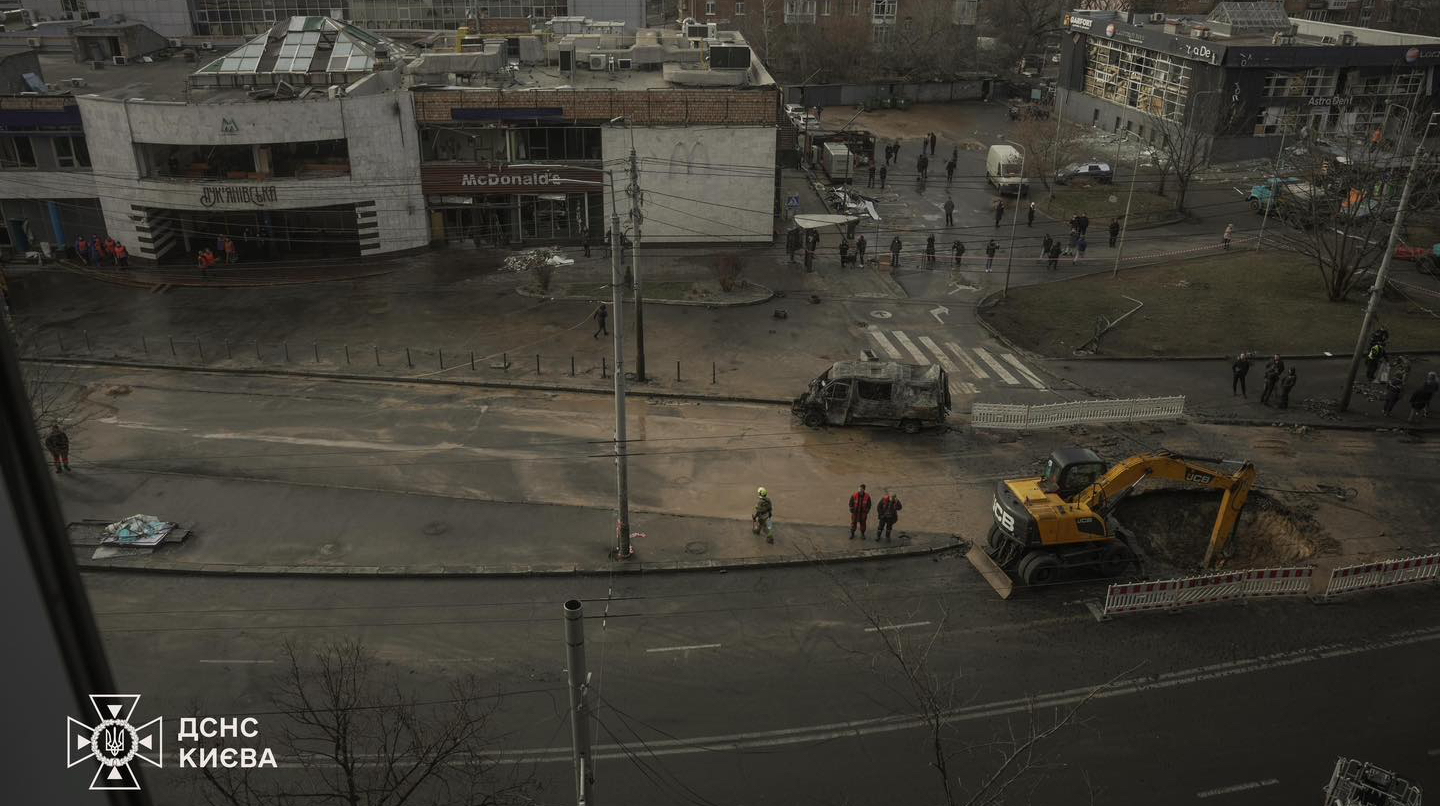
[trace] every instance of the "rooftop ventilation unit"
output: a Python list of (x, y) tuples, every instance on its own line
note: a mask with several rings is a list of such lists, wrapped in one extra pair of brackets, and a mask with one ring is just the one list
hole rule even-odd
[(183, 43), (180, 39), (174, 38), (170, 38), (168, 41), (168, 47), (174, 49), (178, 49), (183, 47)]
[(83, 88), (87, 86), (87, 80), (82, 77), (74, 77), (67, 80), (71, 88)]
[(104, 69), (106, 65), (106, 62), (102, 60), (93, 60), (89, 62), (93, 70), (97, 70)]
[(200, 44), (200, 49), (206, 51), (210, 51), (214, 50), (214, 46), (213, 42), (205, 41)]
[(615, 61), (618, 70), (628, 70), (632, 69), (633, 63), (632, 59), (628, 58), (620, 58)]
[(741, 70), (749, 68), (751, 59), (751, 51), (749, 47), (741, 45), (716, 45), (709, 48), (710, 65), (711, 69), (726, 69)]
[(598, 53), (592, 53), (589, 57), (589, 66), (592, 71), (605, 71), (607, 64), (607, 55)]
[(710, 26), (703, 24), (687, 24), (685, 27), (685, 34), (687, 39), (705, 39), (709, 34)]
[(1151, 23), (1163, 23), (1166, 19), (1166, 15), (1162, 12), (1151, 13), (1149, 18)]
[(26, 43), (28, 47), (33, 48), (40, 48), (42, 45), (42, 40), (37, 37), (31, 37), (26, 39)]
[(117, 66), (124, 66), (128, 64), (129, 60), (124, 56), (118, 55), (112, 57), (112, 63)]
[(1343, 46), (1353, 46), (1357, 44), (1358, 40), (1353, 31), (1343, 31), (1340, 35), (1339, 40), (1339, 44)]

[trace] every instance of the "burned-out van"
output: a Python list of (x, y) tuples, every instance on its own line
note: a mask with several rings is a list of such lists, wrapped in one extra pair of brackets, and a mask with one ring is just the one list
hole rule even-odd
[(823, 425), (879, 425), (899, 427), (909, 433), (915, 433), (926, 427), (943, 425), (951, 407), (947, 374), (938, 366), (920, 366), (888, 361), (861, 360), (836, 362), (810, 384), (808, 390), (792, 402), (792, 412), (808, 426), (814, 428)]

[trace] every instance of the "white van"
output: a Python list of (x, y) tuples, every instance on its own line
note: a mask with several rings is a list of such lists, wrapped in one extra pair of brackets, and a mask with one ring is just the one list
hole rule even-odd
[(1022, 176), (1022, 159), (1018, 149), (1009, 145), (991, 145), (988, 151), (986, 172), (989, 183), (1002, 193), (1011, 193), (1017, 195), (1028, 193), (1028, 180)]

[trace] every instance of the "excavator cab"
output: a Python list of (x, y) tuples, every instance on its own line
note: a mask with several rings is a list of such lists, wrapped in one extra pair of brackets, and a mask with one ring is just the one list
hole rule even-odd
[(1104, 475), (1109, 466), (1090, 449), (1071, 447), (1055, 450), (1046, 462), (1040, 481), (1041, 491), (1059, 496), (1063, 501), (1069, 502)]

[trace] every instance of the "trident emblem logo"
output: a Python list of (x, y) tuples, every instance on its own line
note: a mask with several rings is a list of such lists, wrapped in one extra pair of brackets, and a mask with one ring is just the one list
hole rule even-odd
[(90, 786), (90, 790), (139, 790), (138, 779), (130, 765), (137, 758), (159, 768), (162, 764), (163, 742), (163, 720), (158, 717), (138, 727), (132, 725), (130, 719), (141, 695), (91, 695), (90, 699), (99, 721), (92, 727), (72, 718), (67, 718), (67, 767), (73, 767), (91, 758), (98, 762), (98, 768)]

